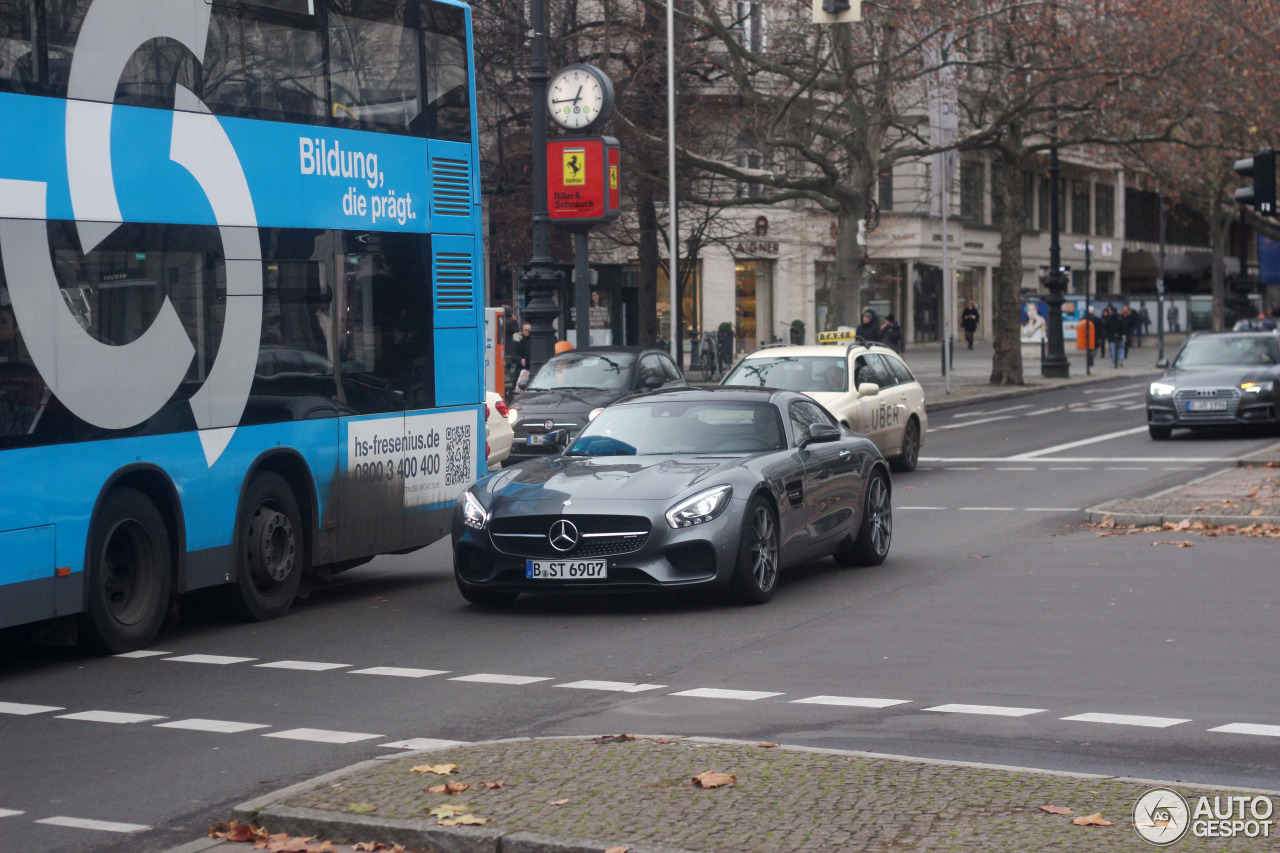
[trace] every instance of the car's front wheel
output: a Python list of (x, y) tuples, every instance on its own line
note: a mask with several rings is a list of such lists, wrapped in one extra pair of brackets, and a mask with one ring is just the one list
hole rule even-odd
[(893, 523), (892, 518), (891, 495), (888, 478), (882, 471), (876, 471), (871, 476), (856, 537), (850, 547), (833, 555), (838, 564), (844, 566), (876, 566), (882, 564), (888, 556), (892, 538)]
[(779, 540), (777, 518), (772, 506), (764, 497), (757, 496), (750, 503), (745, 517), (731, 587), (735, 599), (744, 604), (759, 604), (767, 602), (772, 596), (777, 583), (779, 560)]
[(1161, 441), (1170, 440), (1172, 432), (1172, 427), (1149, 424), (1148, 428), (1149, 434), (1151, 439)]

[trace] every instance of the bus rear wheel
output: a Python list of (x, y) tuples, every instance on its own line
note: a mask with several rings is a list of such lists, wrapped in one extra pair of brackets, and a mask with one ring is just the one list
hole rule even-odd
[(82, 621), (85, 644), (99, 652), (118, 654), (143, 648), (154, 639), (164, 621), (172, 587), (172, 555), (169, 532), (162, 516), (152, 500), (136, 489), (121, 487), (109, 493), (97, 513), (90, 531), (87, 572), (86, 611)]
[(303, 528), (297, 501), (288, 483), (279, 474), (264, 472), (254, 477), (247, 492), (237, 523), (238, 562), (237, 567), (238, 605), (243, 616), (260, 621), (278, 618), (288, 611), (296, 597), (307, 562)]

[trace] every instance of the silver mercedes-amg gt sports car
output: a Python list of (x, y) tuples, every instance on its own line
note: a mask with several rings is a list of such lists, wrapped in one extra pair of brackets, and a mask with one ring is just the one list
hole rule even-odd
[(608, 407), (575, 436), (555, 435), (564, 452), (490, 474), (460, 495), (452, 525), (455, 577), (462, 596), (476, 605), (505, 605), (524, 592), (607, 591), (727, 587), (741, 603), (763, 603), (772, 597), (781, 568), (832, 554), (841, 565), (878, 565), (888, 557), (892, 534), (891, 484), (888, 465), (874, 443), (841, 427), (825, 409), (803, 393), (724, 386), (665, 390), (633, 396)]

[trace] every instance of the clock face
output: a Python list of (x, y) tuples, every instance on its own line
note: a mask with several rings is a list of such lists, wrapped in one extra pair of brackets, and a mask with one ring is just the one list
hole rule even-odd
[(561, 127), (571, 130), (580, 130), (596, 122), (608, 108), (605, 82), (601, 73), (584, 66), (577, 65), (564, 67), (552, 77), (548, 89), (548, 108), (551, 119)]

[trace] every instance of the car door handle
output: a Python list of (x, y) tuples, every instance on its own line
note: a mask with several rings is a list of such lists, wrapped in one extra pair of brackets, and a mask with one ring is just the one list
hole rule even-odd
[(839, 451), (839, 457), (843, 460), (848, 460), (851, 455), (851, 450), (845, 449)]

